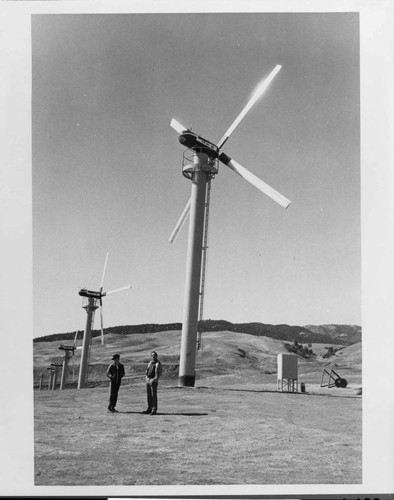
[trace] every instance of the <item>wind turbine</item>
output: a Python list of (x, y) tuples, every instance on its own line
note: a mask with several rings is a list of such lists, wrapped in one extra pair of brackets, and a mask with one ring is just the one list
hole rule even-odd
[(82, 346), (76, 346), (76, 344), (78, 333), (78, 328), (76, 332), (73, 345), (67, 345), (61, 344), (58, 349), (64, 351), (64, 359), (62, 367), (62, 372), (60, 385), (60, 389), (64, 389), (67, 383), (68, 375), (68, 367), (71, 355), (73, 359), (73, 383), (74, 381), (74, 360), (75, 350), (82, 349)]
[(284, 208), (288, 207), (290, 203), (288, 199), (226, 154), (221, 149), (239, 124), (251, 108), (262, 95), (281, 68), (281, 64), (276, 66), (270, 73), (257, 87), (251, 98), (217, 144), (207, 140), (188, 129), (173, 118), (170, 125), (179, 135), (179, 142), (188, 148), (183, 157), (183, 175), (192, 181), (191, 196), (169, 239), (172, 244), (188, 218), (190, 218), (189, 225), (185, 288), (179, 373), (178, 386), (194, 386), (195, 378), (196, 343), (199, 309), (201, 305), (202, 256), (204, 249), (204, 228), (207, 224), (206, 215), (208, 207), (207, 187), (218, 172), (218, 165), (219, 161), (228, 167), (244, 179)]
[(104, 331), (103, 324), (102, 301), (103, 297), (130, 289), (132, 285), (130, 284), (107, 292), (103, 292), (104, 279), (108, 262), (109, 252), (106, 255), (102, 277), (99, 291), (94, 291), (83, 288), (79, 291), (79, 295), (88, 299), (83, 305), (83, 307), (87, 313), (87, 320), (83, 340), (78, 383), (78, 389), (85, 387), (87, 380), (87, 368), (91, 338), (91, 332), (93, 328), (94, 320), (94, 311), (100, 306), (101, 333), (101, 342), (104, 346)]

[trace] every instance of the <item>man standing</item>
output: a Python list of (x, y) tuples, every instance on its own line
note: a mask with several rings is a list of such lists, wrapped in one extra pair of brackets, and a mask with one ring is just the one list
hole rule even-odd
[(119, 354), (115, 354), (112, 358), (112, 362), (109, 366), (107, 370), (106, 375), (110, 380), (110, 393), (109, 400), (108, 411), (112, 413), (117, 412), (115, 408), (117, 403), (119, 389), (121, 384), (121, 379), (125, 374), (124, 365), (119, 362), (120, 356)]
[(146, 371), (146, 385), (147, 395), (148, 409), (142, 413), (153, 415), (157, 413), (158, 402), (157, 401), (157, 396), (158, 380), (161, 375), (162, 371), (162, 366), (155, 351), (151, 352), (151, 360), (148, 365)]

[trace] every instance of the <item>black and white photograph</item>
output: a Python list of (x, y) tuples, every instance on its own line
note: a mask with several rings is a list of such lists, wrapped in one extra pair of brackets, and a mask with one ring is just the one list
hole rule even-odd
[(0, 495), (129, 496), (246, 495), (269, 499), (279, 495), (389, 495), (394, 492), (392, 439), (394, 401), (391, 375), (393, 274), (392, 131), (393, 9), (388, 2), (286, 2), (181, 3), (65, 2), (5, 2), (2, 6), (2, 132), (4, 138), (1, 212), (4, 324), (3, 409), (1, 419), (5, 445)]

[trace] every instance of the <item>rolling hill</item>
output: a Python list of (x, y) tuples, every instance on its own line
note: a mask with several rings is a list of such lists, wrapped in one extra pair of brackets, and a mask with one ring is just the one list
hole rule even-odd
[[(268, 336), (224, 330), (206, 332), (202, 334), (201, 349), (197, 351), (196, 366), (196, 380), (201, 384), (241, 386), (265, 383), (274, 386), (277, 379), (277, 354), (293, 353), (298, 356), (299, 373), (304, 382), (319, 384), (322, 371), (325, 367), (331, 367), (346, 374), (346, 378), (360, 384), (361, 378), (361, 342), (350, 345), (341, 344), (337, 342), (309, 342), (310, 346), (306, 349), (307, 344), (278, 339)], [(181, 330), (167, 330), (148, 333), (125, 334), (121, 333), (106, 333), (104, 347), (98, 335), (92, 339), (89, 366), (89, 382), (95, 385), (108, 384), (105, 371), (113, 354), (119, 351), (129, 381), (142, 379), (145, 368), (152, 350), (157, 350), (164, 367), (163, 379), (172, 384), (176, 384), (179, 370), (179, 359), (181, 340)], [(39, 341), (35, 340), (34, 346), (34, 383), (37, 388), (40, 376), (47, 378), (46, 370), (50, 363), (61, 363), (63, 354), (59, 347), (60, 343), (58, 339)], [(69, 365), (69, 383), (76, 384), (79, 369), (81, 350), (77, 349)]]
[[(325, 325), (315, 326), (311, 325), (305, 326), (292, 326), (284, 324), (277, 325), (267, 324), (257, 322), (245, 323), (233, 323), (223, 320), (209, 320), (201, 321), (200, 328), (201, 332), (221, 332), (226, 331), (231, 332), (244, 333), (256, 336), (262, 336), (290, 342), (319, 343), (324, 343), (346, 345), (350, 345), (361, 341), (361, 327), (357, 325)], [(164, 332), (178, 330), (182, 329), (182, 323), (172, 323), (168, 324), (149, 324), (116, 326), (104, 329), (104, 335), (115, 334), (130, 335), (135, 334)], [(33, 342), (74, 340), (75, 332), (69, 332), (65, 333), (58, 333), (35, 338)], [(96, 337), (100, 335), (100, 330), (92, 330), (92, 337)], [(83, 331), (78, 331), (78, 337), (81, 338)]]

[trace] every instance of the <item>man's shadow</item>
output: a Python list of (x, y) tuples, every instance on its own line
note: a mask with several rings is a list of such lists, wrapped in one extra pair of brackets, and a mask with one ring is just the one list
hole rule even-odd
[[(159, 412), (154, 415), (155, 416), (167, 416), (171, 415), (176, 416), (206, 416), (209, 414), (207, 413), (202, 413), (192, 412), (188, 413), (182, 412), (174, 412), (170, 413), (164, 412)], [(143, 414), (143, 412), (141, 411), (120, 411), (117, 413), (130, 414)], [(146, 415), (149, 416), (151, 415)]]

